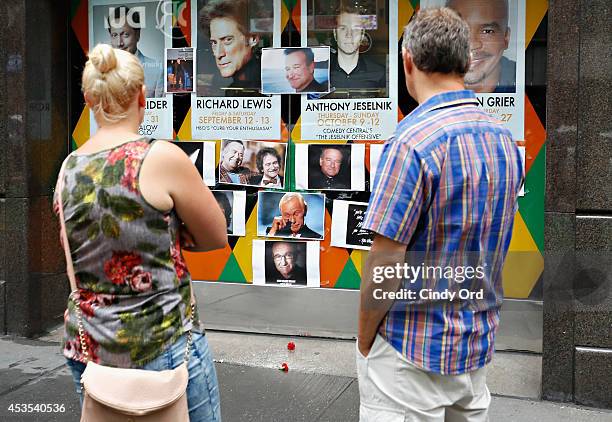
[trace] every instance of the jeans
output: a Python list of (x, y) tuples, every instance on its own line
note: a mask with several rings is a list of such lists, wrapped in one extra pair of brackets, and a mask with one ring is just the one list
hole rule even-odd
[[(188, 363), (189, 379), (187, 390), (187, 394), (190, 422), (221, 422), (219, 388), (215, 368), (206, 337), (199, 333), (193, 333), (193, 341), (190, 358)], [(158, 371), (177, 368), (183, 361), (187, 335), (184, 335), (159, 356), (149, 363), (145, 365), (142, 369)], [(80, 380), (86, 365), (75, 360), (67, 359), (67, 365), (71, 369), (78, 394), (82, 405), (83, 397)]]

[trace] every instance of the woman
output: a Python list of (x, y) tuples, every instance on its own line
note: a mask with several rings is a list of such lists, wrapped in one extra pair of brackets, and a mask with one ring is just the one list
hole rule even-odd
[(82, 400), (80, 378), (87, 360), (78, 338), (76, 303), (79, 303), (84, 329), (85, 346), (90, 360), (103, 365), (154, 370), (172, 369), (182, 364), (188, 330), (193, 332), (187, 393), (191, 421), (220, 421), (219, 389), (211, 353), (196, 314), (191, 318), (191, 278), (182, 256), (179, 232), (183, 224), (190, 245), (200, 251), (222, 248), (227, 242), (224, 217), (212, 194), (204, 184), (197, 170), (182, 150), (169, 142), (153, 141), (139, 136), (138, 130), (144, 116), (145, 100), (144, 72), (136, 56), (101, 43), (90, 52), (82, 77), (82, 89), (86, 103), (93, 112), (98, 126), (97, 133), (65, 160), (62, 195), (56, 195), (55, 202), (61, 197), (66, 227), (78, 288), (71, 296), (65, 314), (65, 331), (63, 350)]

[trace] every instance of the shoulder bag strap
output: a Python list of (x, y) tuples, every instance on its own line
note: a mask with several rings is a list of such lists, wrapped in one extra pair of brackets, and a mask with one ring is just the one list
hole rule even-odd
[(60, 223), (60, 230), (61, 242), (65, 253), (67, 274), (69, 279), (72, 293), (77, 292), (77, 287), (73, 264), (69, 246), (65, 222), (63, 207), (62, 193), (64, 185), (64, 178), (65, 168), (70, 157), (70, 154), (63, 162), (59, 175), (56, 187), (58, 207), (58, 212)]
[(58, 207), (58, 214), (60, 222), (60, 231), (61, 241), (65, 254), (67, 275), (69, 279), (71, 288), (71, 296), (75, 304), (75, 310), (77, 317), (77, 322), (80, 345), (86, 361), (90, 360), (84, 333), (82, 315), (80, 304), (80, 301), (77, 296), (78, 289), (74, 269), (65, 223), (62, 194), (64, 186), (65, 169), (70, 156), (70, 154), (63, 162), (58, 178), (58, 181), (56, 187)]

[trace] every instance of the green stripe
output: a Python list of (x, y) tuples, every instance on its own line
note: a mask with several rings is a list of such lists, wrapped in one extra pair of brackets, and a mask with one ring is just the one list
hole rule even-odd
[(518, 199), (520, 212), (530, 233), (540, 252), (544, 252), (544, 208), (545, 186), (545, 145), (544, 145), (533, 163), (527, 175), (525, 185), (525, 196)]

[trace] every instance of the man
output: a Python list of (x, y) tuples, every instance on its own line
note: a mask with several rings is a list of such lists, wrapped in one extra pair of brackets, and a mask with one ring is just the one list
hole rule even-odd
[(350, 92), (350, 89), (368, 91), (367, 97), (386, 96), (386, 69), (370, 58), (360, 53), (359, 49), (365, 34), (362, 18), (363, 14), (359, 7), (352, 5), (343, 5), (338, 11), (335, 28), (333, 33), (337, 46), (337, 54), (332, 54), (330, 64), (330, 77), (332, 87), (338, 90), (334, 95), (340, 95), (340, 91), (344, 91), (344, 95), (354, 97)]
[(211, 0), (200, 11), (201, 26), (210, 39), (211, 50), (220, 73), (223, 78), (232, 78), (232, 82), (225, 90), (225, 96), (246, 95), (258, 95), (261, 87), (261, 62), (255, 50), (260, 40), (259, 35), (248, 30), (249, 24), (248, 4), (246, 0)]
[(268, 227), (266, 232), (268, 236), (293, 237), (297, 238), (322, 239), (322, 235), (311, 229), (304, 222), (307, 212), (307, 204), (301, 194), (292, 192), (283, 195), (279, 203), (280, 216), (274, 217), (271, 227)]
[(298, 93), (306, 93), (325, 92), (329, 91), (328, 84), (319, 83), (314, 77), (315, 66), (314, 57), (314, 53), (311, 48), (288, 48), (284, 50), (285, 57), (285, 66), (286, 78), (292, 88)]
[[(145, 76), (146, 94), (147, 98), (160, 97), (164, 96), (164, 85), (163, 64), (155, 60), (144, 55), (138, 48), (138, 42), (140, 41), (141, 29), (145, 27), (145, 24), (141, 22), (140, 12), (131, 12), (125, 5), (109, 9), (110, 14), (107, 18), (107, 26), (109, 33), (112, 47), (124, 50), (136, 55), (143, 67)], [(133, 28), (130, 24), (134, 24)]]
[(319, 157), (318, 167), (309, 173), (309, 183), (308, 187), (311, 189), (350, 189), (350, 183), (345, 178), (340, 176), (344, 157), (342, 152), (339, 148), (330, 146), (323, 148)]
[(179, 90), (183, 89), (185, 84), (186, 68), (185, 63), (181, 59), (171, 60), (171, 66), (172, 81), (173, 83), (168, 87), (174, 90)]
[(267, 268), (267, 273), (266, 282), (275, 284), (278, 283), (296, 285), (306, 285), (306, 270), (297, 264), (298, 260), (298, 249), (296, 244), (291, 242), (272, 242), (271, 250), (273, 266), (268, 263)]
[(284, 180), (280, 174), (281, 157), (275, 148), (265, 147), (258, 151), (256, 158), (256, 164), (259, 174), (256, 174), (251, 177), (249, 184), (254, 185), (258, 185), (270, 188), (282, 188)]
[(213, 194), (219, 206), (223, 212), (226, 220), (227, 230), (227, 234), (233, 234), (233, 226), (232, 207), (228, 198), (225, 192), (219, 191), (212, 191)]
[[(524, 176), (518, 147), (503, 124), (482, 111), (474, 93), (464, 89), (463, 78), (469, 67), (469, 27), (449, 8), (421, 9), (405, 29), (402, 49), (403, 65), (408, 92), (420, 105), (400, 122), (392, 138), (385, 143), (363, 227), (376, 234), (363, 273), (359, 322), (357, 363), (361, 400), (360, 413), (361, 421), (396, 420), (441, 421), (486, 421), (490, 397), (486, 384), (485, 365), (491, 361), (502, 299), (501, 272), (510, 241), (519, 190)], [(452, 299), (449, 294), (467, 286), (481, 289), (466, 291), (483, 295), (469, 300)], [(452, 274), (467, 274), (469, 270), (454, 263), (479, 263), (471, 271), (471, 279), (466, 281)], [(415, 272), (424, 267), (424, 257), (434, 273), (414, 276)], [(405, 294), (406, 301), (389, 299), (388, 292)], [(430, 291), (449, 295), (436, 301), (429, 296)], [(408, 275), (400, 270), (402, 265), (412, 267)]]
[(221, 154), (221, 161), (219, 167), (219, 179), (221, 183), (238, 184), (249, 184), (249, 180), (251, 173), (249, 169), (241, 165), (244, 158), (244, 152), (245, 148), (243, 142), (238, 140), (227, 140)]
[(465, 86), (479, 93), (506, 93), (515, 92), (516, 68), (516, 62), (510, 60), (503, 56), (504, 51), (508, 48), (511, 30), (508, 26), (508, 0), (448, 0), (448, 6), (454, 10), (468, 23), (470, 30), (470, 39), (471, 61), (470, 67), (465, 77)]

